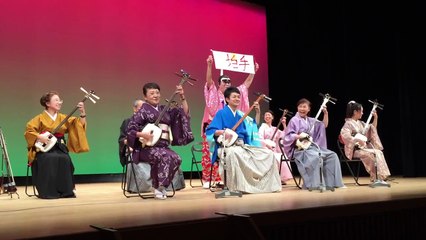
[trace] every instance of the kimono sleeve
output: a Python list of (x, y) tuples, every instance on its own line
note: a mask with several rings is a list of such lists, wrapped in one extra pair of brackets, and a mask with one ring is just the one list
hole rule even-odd
[(87, 122), (84, 126), (80, 121), (78, 117), (72, 117), (68, 120), (70, 124), (68, 130), (68, 137), (67, 146), (70, 152), (78, 153), (87, 152), (90, 150), (86, 134), (86, 130)]

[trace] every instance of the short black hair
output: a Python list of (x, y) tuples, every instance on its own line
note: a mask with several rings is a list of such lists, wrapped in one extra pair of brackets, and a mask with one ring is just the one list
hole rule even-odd
[(160, 92), (160, 87), (157, 83), (151, 82), (144, 84), (143, 89), (143, 93), (145, 97), (146, 95), (146, 94), (149, 88), (150, 89), (158, 89)]
[(227, 87), (224, 92), (224, 95), (225, 99), (231, 97), (229, 96), (233, 93), (237, 93), (240, 94), (240, 92), (238, 88), (237, 87), (229, 86), (231, 87)]

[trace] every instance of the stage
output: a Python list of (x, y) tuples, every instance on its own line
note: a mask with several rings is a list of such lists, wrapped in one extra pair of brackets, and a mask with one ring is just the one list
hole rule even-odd
[[(165, 200), (143, 199), (138, 196), (127, 198), (123, 193), (120, 182), (80, 184), (76, 186), (77, 198), (48, 200), (26, 196), (24, 186), (18, 186), (17, 194), (0, 194), (0, 209), (1, 216), (0, 239), (35, 239), (39, 238), (60, 239), (118, 239), (149, 238), (162, 239), (173, 237), (180, 239), (230, 239), (236, 237), (240, 239), (281, 239), (284, 235), (290, 239), (311, 239), (321, 235), (320, 239), (343, 235), (348, 239), (359, 239), (367, 234), (371, 237), (371, 232), (390, 232), (386, 239), (397, 239), (401, 236), (407, 237), (415, 233), (424, 233), (426, 201), (426, 178), (411, 178), (395, 177), (391, 182), (391, 187), (370, 188), (369, 186), (356, 186), (351, 177), (345, 177), (344, 181), (347, 187), (325, 192), (300, 190), (291, 181), (278, 193), (256, 194), (245, 194), (240, 197), (232, 197), (216, 198), (216, 193), (202, 188), (198, 178), (191, 182), (198, 187), (191, 187), (187, 179), (185, 189), (177, 191), (174, 196)], [(364, 225), (369, 226), (373, 222), (377, 229), (366, 229)], [(360, 178), (360, 183), (368, 183), (368, 178)], [(356, 236), (345, 236), (358, 232)], [(408, 225), (402, 229), (400, 224)], [(354, 229), (348, 227), (356, 225)]]

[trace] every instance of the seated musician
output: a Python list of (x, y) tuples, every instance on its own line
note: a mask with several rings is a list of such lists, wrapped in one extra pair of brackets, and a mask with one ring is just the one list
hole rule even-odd
[[(190, 125), (189, 107), (184, 95), (184, 91), (181, 84), (176, 87), (176, 94), (180, 95), (180, 103), (179, 107), (169, 109), (168, 105), (160, 105), (161, 96), (160, 91), (160, 86), (156, 83), (146, 83), (143, 87), (143, 94), (145, 103), (142, 105), (141, 109), (132, 116), (127, 128), (127, 145), (133, 149), (132, 156), (134, 163), (147, 162), (151, 165), (151, 171), (152, 185), (154, 189), (155, 199), (163, 200), (167, 198), (167, 194), (166, 190), (169, 186), (178, 170), (182, 161), (181, 157), (169, 147), (172, 145), (181, 146), (186, 145), (194, 140)], [(160, 128), (160, 135), (157, 142), (153, 144), (154, 135), (155, 131), (151, 130), (145, 131), (145, 128), (154, 122), (158, 122), (158, 128)], [(146, 145), (146, 143), (153, 143), (152, 145)]]
[[(340, 161), (336, 153), (328, 149), (326, 140), (325, 129), (328, 123), (328, 113), (326, 108), (321, 109), (324, 115), (323, 121), (318, 121), (316, 118), (308, 117), (311, 109), (311, 104), (309, 100), (302, 98), (297, 103), (297, 113), (290, 120), (285, 130), (283, 141), (285, 150), (288, 156), (293, 156), (299, 171), (303, 179), (303, 189), (315, 189), (320, 187), (321, 183), (329, 188), (340, 187), (344, 187), (341, 170)], [(321, 159), (323, 163), (322, 174), (320, 169)], [(296, 143), (303, 143), (299, 148)], [(324, 182), (322, 182), (321, 174), (323, 177)], [(302, 140), (308, 138), (310, 140)]]
[[(383, 152), (382, 153), (383, 147), (377, 132), (377, 126), (378, 118), (376, 110), (373, 112), (374, 120), (369, 126), (368, 130), (365, 135), (367, 141), (356, 137), (366, 127), (366, 123), (360, 120), (363, 114), (363, 108), (361, 104), (351, 100), (347, 105), (345, 122), (340, 132), (341, 139), (344, 144), (345, 155), (350, 159), (355, 158), (361, 159), (366, 170), (370, 175), (370, 179), (372, 182), (376, 180), (376, 178), (380, 181), (386, 181), (390, 174)], [(377, 161), (377, 176), (376, 176), (375, 161)]]
[[(127, 178), (127, 190), (132, 193), (143, 192), (150, 192), (152, 189), (151, 170), (151, 166), (147, 163), (141, 162), (138, 164), (131, 164), (131, 153), (133, 149), (127, 145), (127, 126), (131, 119), (131, 116), (122, 121), (120, 128), (120, 134), (118, 139), (119, 147), (119, 156), (120, 162), (123, 166), (127, 163)], [(173, 189), (178, 190), (185, 188), (185, 181), (182, 170), (183, 169), (179, 168), (178, 172), (173, 179)], [(137, 113), (142, 106), (144, 102), (142, 99), (136, 99), (133, 103), (133, 113), (132, 115)], [(170, 187), (166, 190), (172, 190), (172, 186), (168, 186)]]
[(272, 123), (274, 119), (274, 114), (270, 109), (264, 113), (264, 123), (261, 124), (259, 128), (259, 137), (261, 140), (262, 146), (266, 147), (272, 150), (276, 158), (278, 166), (282, 165), (281, 166), (280, 172), (282, 185), (285, 185), (287, 181), (293, 178), (292, 174), (288, 165), (286, 164), (281, 164), (281, 158), (283, 153), (279, 145), (279, 141), (283, 135), (285, 131), (278, 129), (281, 124), (285, 130), (286, 126), (286, 115), (289, 110), (284, 110), (284, 113), (280, 120), (280, 122), (278, 126), (273, 126)]
[[(225, 133), (225, 129), (232, 129), (240, 120), (245, 114), (237, 109), (240, 102), (240, 93), (237, 87), (228, 87), (224, 93), (226, 105), (223, 109), (219, 110), (211, 122), (206, 129), (206, 133), (207, 139), (211, 147), (212, 163), (220, 159), (220, 167), (222, 171), (225, 163), (226, 168), (226, 178), (222, 177), (222, 179), (226, 179), (225, 186), (232, 191), (238, 191), (244, 193), (255, 193), (280, 192), (282, 188), (280, 177), (273, 151), (262, 147), (257, 136), (257, 126), (255, 121), (247, 116), (235, 130), (234, 134), (229, 134)], [(226, 142), (231, 138), (235, 138), (235, 133), (238, 137), (235, 142), (230, 146), (221, 147), (221, 141)], [(224, 172), (220, 171), (223, 176)]]
[[(41, 96), (40, 103), (44, 108), (44, 111), (27, 122), (24, 135), (27, 143), (28, 153), (28, 161), (31, 165), (33, 182), (38, 193), (38, 197), (44, 199), (71, 198), (75, 197), (74, 168), (69, 152), (78, 153), (90, 151), (86, 135), (86, 115), (83, 101), (78, 103), (76, 109), (80, 109), (80, 117), (70, 116), (60, 113), (62, 102), (58, 92), (54, 91), (50, 91)], [(41, 150), (36, 147), (36, 143), (42, 143), (48, 145), (54, 143), (50, 149)], [(49, 138), (48, 132), (53, 133), (55, 138)], [(51, 141), (57, 138), (57, 141)], [(55, 128), (58, 131), (54, 132)]]

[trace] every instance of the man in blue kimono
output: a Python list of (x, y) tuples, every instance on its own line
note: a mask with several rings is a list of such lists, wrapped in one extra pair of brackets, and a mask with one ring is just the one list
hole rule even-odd
[[(272, 151), (262, 147), (257, 136), (257, 126), (255, 121), (249, 117), (242, 119), (245, 114), (237, 109), (240, 103), (240, 93), (237, 87), (228, 87), (224, 93), (225, 99), (227, 104), (224, 108), (218, 111), (212, 121), (206, 129), (206, 135), (209, 142), (212, 156), (212, 162), (220, 159), (220, 167), (223, 169), (225, 165), (226, 169), (226, 184), (228, 189), (232, 191), (237, 191), (245, 193), (253, 193), (280, 192), (282, 188), (278, 168)], [(236, 131), (229, 131), (233, 129), (234, 127)], [(220, 171), (222, 175), (225, 173)]]

